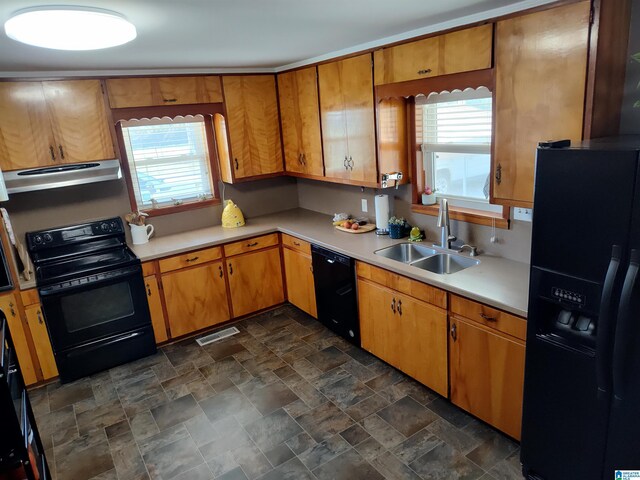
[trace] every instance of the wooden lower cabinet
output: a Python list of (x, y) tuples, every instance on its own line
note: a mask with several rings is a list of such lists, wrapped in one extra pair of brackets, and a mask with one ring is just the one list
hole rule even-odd
[(233, 315), (238, 317), (284, 302), (284, 292), (280, 252), (280, 248), (276, 247), (255, 252), (234, 256), (226, 259)]
[(453, 316), (450, 322), (449, 357), (451, 389), (451, 401), (455, 404), (516, 439), (520, 439), (523, 395), (525, 344), (520, 340), (500, 334), (487, 327)]
[(35, 349), (44, 381), (52, 378), (58, 376), (58, 372), (48, 332), (40, 304), (35, 304), (25, 307), (25, 314)]
[(311, 256), (299, 252), (288, 248), (284, 248), (283, 253), (288, 301), (313, 317), (317, 318), (317, 311), (312, 261)]
[(144, 278), (145, 286), (152, 324), (154, 332), (155, 340), (157, 344), (162, 343), (168, 340), (168, 336), (159, 288), (157, 279), (155, 275), (149, 275)]
[(218, 261), (196, 267), (184, 269), (161, 275), (171, 337), (178, 337), (229, 320), (230, 315), (222, 261)]
[(358, 291), (362, 347), (445, 397), (448, 392), (447, 357), (447, 312), (442, 309), (365, 280), (358, 279)]
[(26, 385), (37, 383), (38, 377), (29, 346), (27, 338), (28, 333), (19, 314), (18, 308), (14, 294), (8, 294), (0, 296), (0, 309), (5, 314), (18, 359)]

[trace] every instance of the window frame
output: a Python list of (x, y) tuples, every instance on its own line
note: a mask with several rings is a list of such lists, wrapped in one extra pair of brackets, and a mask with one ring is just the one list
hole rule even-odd
[[(424, 178), (421, 158), (418, 162), (418, 154), (421, 153), (422, 144), (417, 142), (416, 134), (415, 103), (415, 96), (421, 94), (427, 96), (433, 92), (438, 93), (447, 90), (486, 87), (492, 92), (492, 133), (491, 152), (492, 156), (491, 165), (493, 169), (493, 156), (495, 140), (495, 78), (494, 69), (486, 69), (439, 76), (390, 84), (375, 86), (376, 98), (402, 97), (407, 98), (408, 114), (408, 125), (410, 168), (415, 180), (411, 182), (412, 190), (412, 212), (434, 216), (438, 215), (439, 205), (421, 205), (421, 194), (424, 187)], [(477, 224), (492, 226), (499, 228), (508, 229), (510, 222), (510, 206), (502, 206), (501, 212), (493, 212), (465, 207), (450, 206), (449, 210), (451, 219)], [(490, 189), (489, 202), (493, 200), (493, 182), (490, 182)]]
[(156, 117), (168, 117), (173, 118), (178, 116), (201, 115), (206, 119), (204, 123), (209, 157), (210, 172), (213, 190), (213, 199), (186, 203), (154, 209), (144, 210), (150, 217), (165, 215), (222, 204), (219, 188), (220, 170), (213, 121), (215, 113), (225, 114), (223, 104), (213, 104), (201, 104), (166, 106), (132, 107), (116, 109), (111, 109), (112, 115), (120, 156), (120, 161), (128, 191), (132, 212), (140, 209), (137, 202), (122, 130), (121, 121), (136, 119)]

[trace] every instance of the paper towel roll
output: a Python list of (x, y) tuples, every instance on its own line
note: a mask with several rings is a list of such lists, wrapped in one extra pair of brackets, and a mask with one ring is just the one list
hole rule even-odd
[(380, 230), (388, 230), (389, 212), (389, 199), (388, 195), (382, 195), (375, 195), (375, 208), (376, 224), (376, 228)]

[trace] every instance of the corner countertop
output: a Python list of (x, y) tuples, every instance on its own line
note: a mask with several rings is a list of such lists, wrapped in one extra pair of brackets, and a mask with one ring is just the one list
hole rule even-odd
[(330, 216), (308, 210), (298, 208), (273, 214), (248, 219), (244, 227), (229, 229), (217, 226), (151, 239), (147, 244), (130, 246), (142, 262), (189, 251), (239, 240), (277, 231), (295, 236), (304, 240), (397, 273), (523, 317), (527, 316), (529, 277), (529, 264), (484, 254), (479, 255), (480, 265), (449, 275), (440, 275), (376, 255), (374, 251), (406, 240), (394, 240), (386, 236), (378, 236), (374, 233), (354, 234), (339, 231), (333, 227)]

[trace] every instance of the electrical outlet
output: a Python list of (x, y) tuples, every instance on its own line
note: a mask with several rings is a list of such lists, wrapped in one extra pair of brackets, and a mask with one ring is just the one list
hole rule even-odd
[(368, 211), (368, 203), (367, 199), (361, 199), (361, 208), (362, 212), (367, 213)]
[(519, 207), (515, 207), (514, 212), (514, 220), (518, 220), (522, 221), (531, 222), (532, 220), (532, 209), (523, 208)]

